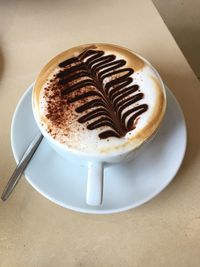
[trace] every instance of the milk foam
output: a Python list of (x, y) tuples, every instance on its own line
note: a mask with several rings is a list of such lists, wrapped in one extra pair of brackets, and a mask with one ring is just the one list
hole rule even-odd
[[(51, 81), (50, 81), (59, 70), (59, 68), (56, 68), (52, 71), (43, 85), (40, 94), (39, 101), (40, 101), (38, 113), (40, 118), (41, 123), (45, 130), (57, 141), (72, 150), (76, 150), (87, 154), (96, 155), (115, 153), (119, 154), (139, 146), (157, 130), (163, 115), (165, 108), (165, 95), (163, 91), (162, 83), (156, 71), (145, 61), (143, 67), (135, 71), (131, 76), (133, 79), (132, 84), (137, 84), (139, 87), (139, 91), (143, 93), (145, 97), (127, 108), (122, 112), (125, 112), (136, 105), (147, 104), (149, 108), (138, 118), (135, 129), (131, 130), (124, 136), (120, 138), (112, 137), (105, 139), (100, 139), (98, 136), (102, 129), (100, 128), (93, 130), (88, 130), (86, 126), (88, 124), (80, 124), (77, 120), (78, 115), (75, 110), (71, 109), (70, 111), (71, 115), (70, 119), (66, 119), (65, 124), (55, 126), (51, 121), (46, 118), (47, 113), (47, 104), (48, 98), (45, 94), (45, 89)], [(108, 50), (104, 49), (105, 54), (114, 54), (117, 58), (115, 59), (124, 59), (128, 62), (125, 67), (131, 67), (132, 65), (131, 59), (124, 56), (123, 52), (112, 50), (108, 46)], [(103, 48), (97, 48), (100, 50)]]

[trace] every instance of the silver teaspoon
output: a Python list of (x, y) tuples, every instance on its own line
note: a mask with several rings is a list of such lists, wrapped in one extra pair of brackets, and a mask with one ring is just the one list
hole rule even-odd
[(22, 175), (24, 171), (31, 159), (37, 149), (43, 138), (43, 136), (40, 132), (33, 140), (30, 144), (27, 149), (24, 153), (21, 160), (20, 161), (17, 166), (10, 178), (2, 194), (1, 199), (4, 201), (6, 201), (10, 195), (17, 184)]

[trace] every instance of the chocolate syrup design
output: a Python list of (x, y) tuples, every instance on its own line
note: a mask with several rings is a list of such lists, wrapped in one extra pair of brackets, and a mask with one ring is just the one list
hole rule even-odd
[(77, 103), (75, 111), (80, 115), (78, 119), (78, 123), (86, 123), (87, 129), (91, 130), (101, 128), (102, 130), (99, 135), (100, 139), (105, 139), (109, 137), (123, 137), (129, 131), (133, 130), (136, 126), (136, 122), (141, 114), (143, 114), (148, 108), (148, 104), (139, 104), (138, 101), (145, 97), (143, 93), (139, 92), (139, 86), (136, 84), (132, 84), (133, 80), (131, 76), (134, 71), (133, 69), (124, 67), (127, 62), (123, 59), (116, 59), (116, 55), (105, 55), (104, 51), (92, 49), (88, 49), (79, 55), (79, 56), (68, 59), (60, 63), (59, 66), (61, 69), (55, 78), (56, 78), (61, 89), (61, 97), (68, 99), (68, 103)]

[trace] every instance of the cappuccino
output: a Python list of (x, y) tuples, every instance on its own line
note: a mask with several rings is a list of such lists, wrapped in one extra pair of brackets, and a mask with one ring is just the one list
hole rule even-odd
[(143, 58), (129, 50), (118, 46), (106, 44), (93, 44), (89, 45), (84, 45), (72, 48), (60, 54), (54, 58), (43, 68), (36, 81), (33, 92), (33, 107), (34, 113), (43, 130), (53, 139), (67, 148), (72, 151), (77, 151), (84, 154), (97, 156), (102, 155), (118, 155), (137, 148), (150, 138), (157, 130), (161, 122), (165, 112), (166, 104), (166, 99), (164, 86), (156, 70)]

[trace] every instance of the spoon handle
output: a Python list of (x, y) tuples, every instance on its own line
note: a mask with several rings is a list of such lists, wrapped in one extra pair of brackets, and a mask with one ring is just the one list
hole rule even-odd
[(32, 157), (37, 149), (43, 138), (43, 136), (40, 132), (33, 140), (23, 155), (22, 158), (16, 167), (7, 184), (2, 194), (1, 199), (5, 202), (8, 198), (10, 194), (11, 194), (17, 183), (21, 177), (26, 167), (30, 161)]

